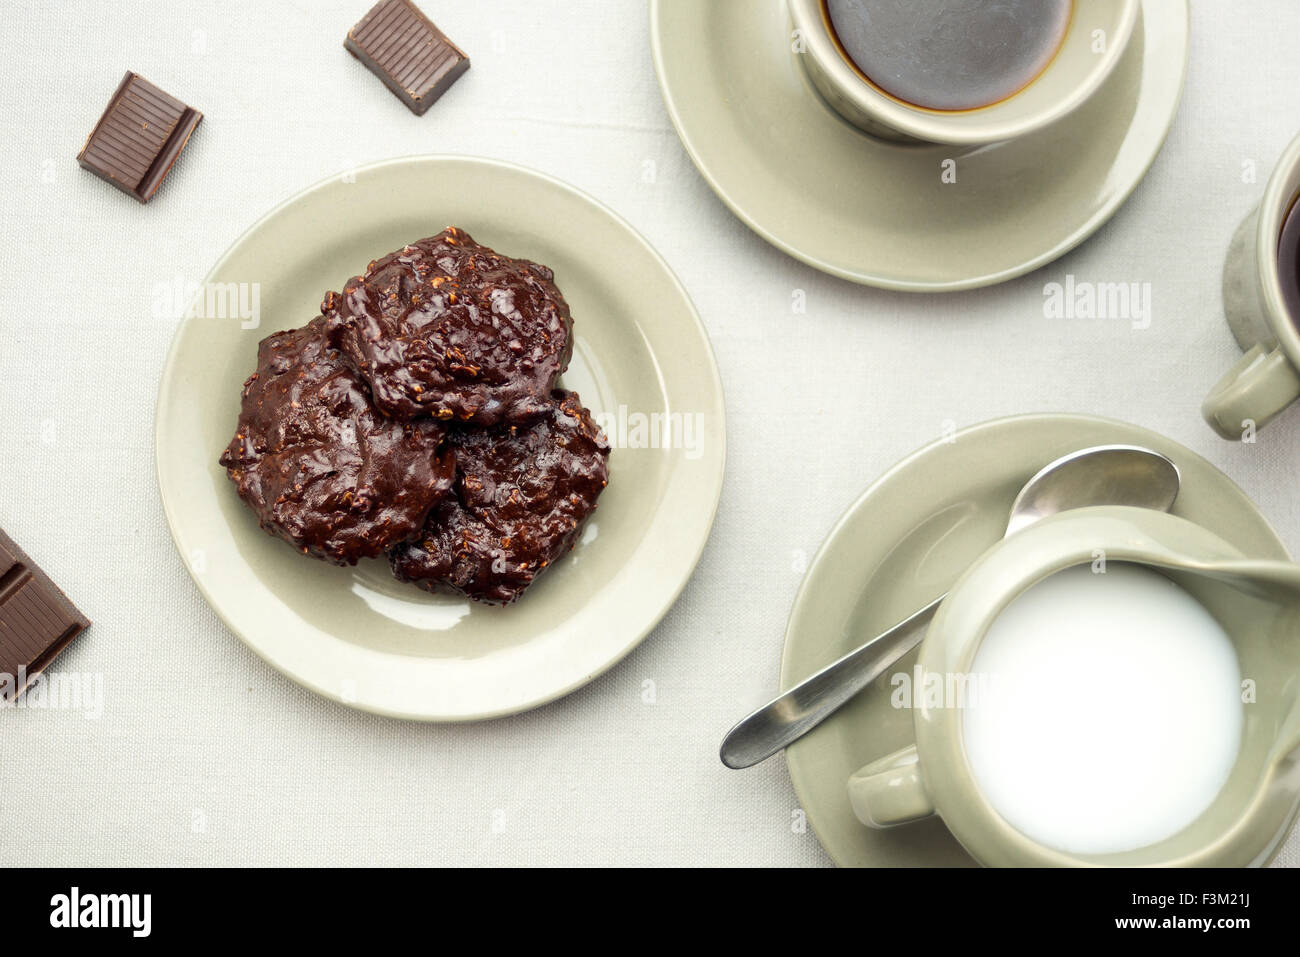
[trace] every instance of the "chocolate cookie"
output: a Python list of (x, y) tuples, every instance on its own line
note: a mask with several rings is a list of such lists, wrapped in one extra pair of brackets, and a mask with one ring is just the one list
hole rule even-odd
[(454, 430), (449, 438), (457, 459), (456, 497), (444, 500), (431, 514), (420, 539), (397, 547), (389, 554), (396, 577), (431, 591), (447, 587), (480, 601), (505, 604), (518, 598), (543, 570), (572, 547), (607, 483), (609, 446), (575, 393), (556, 390), (550, 403), (530, 425), (489, 430)]
[(446, 429), (428, 418), (406, 424), (383, 416), (372, 404), (367, 387), (326, 341), (324, 316), (300, 329), (271, 335), (260, 344), (257, 370), (245, 383), (236, 434), (219, 460), (265, 530), (308, 554), (336, 564), (350, 565), (365, 557), (376, 557), (419, 533), (432, 507), (451, 491), (455, 461), (450, 451), (439, 452)]
[(500, 255), (453, 226), (371, 263), (365, 274), (349, 280), (341, 294), (328, 293), (321, 309), (331, 320), (331, 337), (356, 371), (369, 383), (376, 405), (386, 413), (405, 420), (424, 415), (487, 426), (524, 423), (543, 409), (557, 376), (567, 368), (572, 352), (572, 321), (567, 304), (553, 282), (553, 272), (543, 265)]

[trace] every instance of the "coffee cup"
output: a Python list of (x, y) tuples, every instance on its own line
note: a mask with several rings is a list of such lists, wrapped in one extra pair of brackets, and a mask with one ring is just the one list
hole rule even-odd
[[(1122, 507), (1073, 509), (1043, 520), (997, 544), (977, 560), (953, 588), (934, 617), (923, 642), (916, 672), (931, 675), (969, 674), (994, 622), (1017, 598), (1058, 573), (1103, 561), (1132, 568), (1178, 593), (1226, 637), (1225, 652), (1237, 662), (1227, 678), (1229, 707), (1236, 709), (1238, 681), (1252, 690), (1238, 711), (1239, 725), (1225, 732), (1234, 744), (1203, 804), (1189, 811), (1189, 821), (1156, 841), (1109, 852), (1067, 850), (1029, 835), (996, 806), (987, 778), (977, 775), (970, 746), (977, 744), (960, 709), (929, 701), (912, 704), (915, 743), (863, 767), (848, 780), (848, 798), (857, 817), (874, 828), (898, 826), (936, 813), (975, 860), (989, 866), (1244, 866), (1264, 864), (1280, 846), (1300, 810), (1300, 687), (1294, 678), (1300, 666), (1300, 566), (1284, 562), (1251, 560), (1203, 527), (1161, 511)], [(1089, 765), (1088, 782), (1116, 790), (1134, 786), (1121, 770), (1102, 760)], [(1029, 781), (1046, 765), (1018, 752), (1007, 757)], [(1122, 700), (1101, 703), (1110, 719), (1128, 720)], [(1064, 707), (1051, 686), (1043, 689), (1047, 710)], [(1200, 760), (1202, 741), (1187, 740), (1188, 753)], [(1131, 803), (1145, 800), (1140, 789), (1122, 798)], [(1112, 753), (1110, 739), (1098, 744), (1103, 757)], [(1055, 726), (1043, 720), (1048, 746)], [(1169, 784), (1176, 796), (1184, 783), (1180, 777)], [(1091, 715), (1081, 714), (1082, 727), (1091, 731)], [(1126, 733), (1113, 746), (1131, 746)], [(1130, 756), (1141, 765), (1146, 751)], [(1181, 678), (1168, 684), (1182, 691)]]
[[(897, 141), (973, 145), (993, 143), (1023, 136), (1062, 119), (1094, 94), (1117, 64), (1135, 29), (1140, 10), (1140, 0), (1053, 0), (1054, 13), (1038, 24), (1048, 3), (1038, 0), (1020, 9), (962, 0), (789, 0), (795, 49), (820, 97), (849, 123), (874, 136)], [(967, 27), (1014, 32), (1024, 48), (1018, 58), (1005, 55), (997, 35), (975, 48), (969, 70), (952, 70), (953, 53), (968, 45)], [(983, 90), (996, 101), (969, 100), (971, 90)], [(866, 38), (860, 46), (852, 43), (844, 17), (852, 20), (854, 37)], [(877, 77), (870, 76), (871, 64), (861, 64), (870, 57), (880, 59)], [(1042, 34), (1036, 41), (1027, 20)], [(1008, 72), (1013, 61), (1023, 75)], [(990, 10), (1008, 19), (987, 18)], [(838, 16), (845, 39), (833, 24)], [(949, 75), (935, 77), (938, 68), (949, 71)], [(850, 44), (858, 51), (856, 60), (849, 50)], [(1045, 44), (1040, 51), (1026, 45)]]
[(1212, 389), (1201, 407), (1206, 421), (1225, 439), (1249, 438), (1300, 396), (1300, 335), (1296, 325), (1300, 317), (1292, 315), (1286, 304), (1281, 279), (1281, 269), (1297, 269), (1296, 262), (1280, 262), (1279, 250), (1284, 224), (1300, 192), (1300, 136), (1286, 149), (1266, 187), (1260, 205), (1242, 222), (1229, 248), (1223, 275), (1224, 310), (1231, 329), (1245, 354)]

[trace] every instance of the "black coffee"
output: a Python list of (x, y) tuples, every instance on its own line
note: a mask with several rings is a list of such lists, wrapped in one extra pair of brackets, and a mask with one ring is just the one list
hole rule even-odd
[(869, 81), (887, 93), (909, 104), (936, 110), (955, 111), (989, 106), (1020, 91), (1046, 68), (1061, 45), (1072, 14), (1073, 0), (823, 0), (826, 14), (845, 56)]
[(1293, 203), (1284, 221), (1279, 241), (1278, 252), (1278, 265), (1279, 281), (1285, 306), (1293, 324), (1300, 326), (1300, 196)]

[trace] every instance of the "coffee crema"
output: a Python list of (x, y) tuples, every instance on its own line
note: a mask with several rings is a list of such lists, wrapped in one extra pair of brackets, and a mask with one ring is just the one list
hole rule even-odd
[(990, 106), (1019, 92), (1045, 70), (1062, 44), (1073, 10), (1073, 0), (823, 0), (823, 10), (843, 55), (866, 80), (897, 99), (920, 108), (942, 111), (960, 111)]
[(1300, 328), (1300, 196), (1293, 200), (1282, 227), (1278, 245), (1278, 276), (1284, 304), (1292, 324)]

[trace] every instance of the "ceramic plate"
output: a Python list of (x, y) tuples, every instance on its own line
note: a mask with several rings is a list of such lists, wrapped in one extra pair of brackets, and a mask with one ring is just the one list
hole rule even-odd
[[(1072, 450), (1099, 444), (1138, 444), (1166, 454), (1177, 464), (1184, 481), (1173, 513), (1205, 526), (1253, 558), (1289, 560), (1285, 547), (1255, 506), (1231, 480), (1201, 457), (1168, 438), (1133, 425), (1088, 416), (1033, 415), (993, 421), (958, 432), (950, 441), (933, 443), (901, 462), (870, 487), (839, 520), (813, 561), (794, 603), (786, 634), (780, 683), (784, 690), (947, 591), (973, 561), (1004, 534), (1008, 512), (1019, 488), (1042, 467)], [(802, 806), (824, 847), (838, 864), (848, 866), (931, 866), (975, 864), (937, 818), (885, 831), (867, 829), (856, 820), (847, 800), (846, 781), (857, 768), (913, 741), (910, 712), (889, 705), (890, 675), (913, 668), (918, 653), (914, 651), (831, 719), (786, 751), (787, 764)]]
[[(1113, 75), (1089, 102), (1057, 125), (1015, 141), (975, 148), (899, 145), (872, 138), (846, 123), (818, 97), (793, 51), (786, 0), (651, 0), (653, 53), (664, 99), (681, 140), (704, 178), (739, 218), (779, 249), (827, 273), (868, 285), (911, 291), (957, 290), (1001, 282), (1048, 263), (1089, 237), (1116, 211), (1141, 180), (1164, 142), (1180, 100), (1188, 50), (1188, 10), (1184, 0), (1144, 0), (1140, 24)], [(956, 183), (941, 181), (944, 161), (955, 160)]]
[[(233, 631), (278, 670), (325, 696), (366, 710), (425, 720), (465, 720), (516, 712), (553, 699), (595, 678), (634, 648), (666, 613), (692, 573), (711, 527), (722, 484), (725, 450), (723, 397), (709, 341), (689, 298), (664, 261), (630, 226), (593, 199), (550, 177), (500, 162), (464, 157), (412, 157), (382, 163), (318, 184), (275, 209), (235, 243), (207, 278), (208, 290), (255, 283), (260, 291), (260, 325), (223, 318), (189, 318), (179, 328), (163, 373), (156, 419), (156, 457), (162, 499), (176, 545), (204, 596)], [(216, 461), (235, 428), (242, 382), (254, 369), (258, 341), (274, 331), (299, 326), (318, 314), (321, 295), (364, 269), (370, 260), (452, 223), (504, 253), (550, 265), (575, 317), (575, 353), (562, 384), (577, 391), (592, 412), (615, 424), (609, 484), (579, 544), (516, 604), (505, 608), (476, 605), (456, 596), (433, 596), (395, 581), (383, 560), (341, 569), (307, 558), (261, 531)]]

